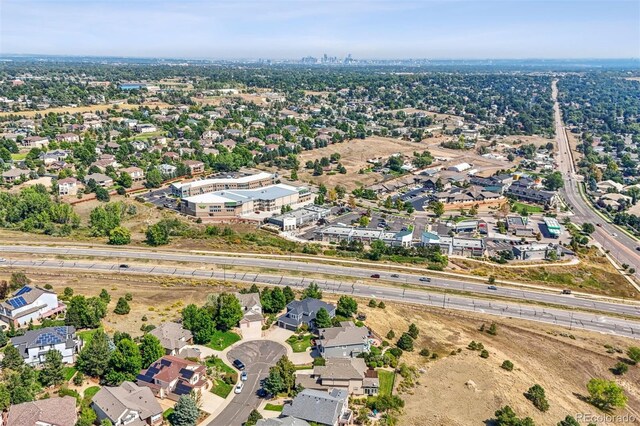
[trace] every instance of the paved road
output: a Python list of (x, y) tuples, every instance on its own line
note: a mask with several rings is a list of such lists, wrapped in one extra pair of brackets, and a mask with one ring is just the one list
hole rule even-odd
[[(516, 302), (499, 302), (483, 299), (447, 294), (444, 287), (440, 293), (436, 290), (410, 290), (403, 288), (378, 285), (367, 285), (328, 279), (312, 279), (279, 275), (236, 272), (228, 273), (190, 267), (166, 267), (133, 265), (125, 269), (119, 268), (119, 263), (97, 263), (93, 261), (22, 260), (5, 262), (17, 267), (50, 269), (59, 272), (65, 270), (80, 270), (87, 271), (209, 279), (222, 279), (246, 283), (256, 283), (303, 288), (314, 282), (325, 292), (337, 294), (347, 294), (360, 297), (395, 301), (425, 305), (439, 308), (475, 312), (534, 321), (564, 326), (570, 329), (578, 328), (640, 339), (640, 321), (632, 321), (574, 310), (567, 310), (520, 304)], [(579, 299), (565, 296), (566, 302), (574, 301), (592, 309), (601, 308), (600, 302)], [(640, 315), (640, 308), (624, 305), (613, 305), (620, 309), (633, 309), (636, 316)], [(498, 288), (495, 293), (502, 296), (512, 290)]]
[[(579, 309), (595, 310), (615, 314), (622, 314), (640, 317), (640, 304), (628, 304), (607, 302), (563, 295), (559, 292), (549, 292), (498, 286), (498, 290), (488, 290), (488, 284), (433, 277), (430, 282), (421, 281), (422, 275), (403, 273), (394, 273), (375, 268), (354, 267), (278, 259), (249, 258), (156, 252), (148, 250), (124, 250), (101, 248), (76, 248), (37, 246), (0, 246), (0, 252), (9, 253), (26, 253), (47, 255), (90, 256), (94, 258), (124, 258), (199, 263), (204, 266), (194, 271), (195, 276), (223, 279), (246, 276), (251, 277), (256, 274), (228, 272), (223, 268), (238, 266), (310, 273), (326, 276), (345, 276), (354, 278), (371, 280), (371, 276), (374, 272), (380, 275), (379, 280), (392, 282), (396, 284), (409, 284), (435, 288), (441, 291), (454, 290), (480, 294), (487, 296), (500, 296)], [(130, 269), (135, 272), (160, 273), (172, 273), (176, 269), (170, 266), (138, 265), (131, 265)], [(35, 267), (39, 261), (10, 260), (7, 255), (7, 264), (22, 267)], [(77, 262), (65, 261), (64, 265), (73, 267)], [(47, 265), (58, 264), (55, 260), (51, 260)], [(106, 266), (97, 264), (93, 268), (103, 268)], [(118, 270), (118, 264), (108, 266)], [(307, 284), (318, 279), (306, 279)], [(83, 262), (86, 267), (93, 263)], [(217, 269), (212, 271), (212, 266)]]
[(257, 393), (261, 386), (261, 382), (268, 374), (269, 368), (275, 364), (280, 357), (286, 354), (286, 349), (280, 344), (276, 342), (264, 340), (243, 343), (229, 351), (227, 356), (230, 363), (239, 358), (245, 364), (248, 377), (241, 394), (236, 394), (227, 407), (208, 424), (212, 426), (223, 425), (235, 426), (236, 425), (240, 426), (246, 421), (251, 411), (259, 406), (260, 398)]
[(552, 89), (554, 103), (554, 111), (556, 131), (556, 140), (558, 148), (558, 167), (563, 175), (565, 184), (561, 192), (564, 198), (571, 207), (574, 214), (572, 218), (573, 223), (581, 224), (587, 222), (601, 225), (592, 236), (595, 240), (608, 250), (613, 257), (622, 264), (627, 264), (636, 269), (635, 277), (640, 277), (640, 252), (635, 249), (640, 246), (640, 242), (630, 237), (613, 225), (601, 218), (581, 196), (579, 191), (580, 179), (576, 173), (571, 150), (566, 135), (557, 98), (557, 87), (554, 81)]

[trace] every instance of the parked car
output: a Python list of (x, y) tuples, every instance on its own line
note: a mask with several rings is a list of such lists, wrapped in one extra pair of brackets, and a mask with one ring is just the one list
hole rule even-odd
[(241, 371), (245, 369), (245, 366), (243, 362), (238, 359), (235, 359), (233, 362), (233, 364), (237, 369)]
[(238, 394), (242, 392), (244, 386), (244, 382), (243, 381), (239, 381), (241, 382), (238, 382), (234, 389), (234, 393)]
[(248, 377), (246, 370), (245, 372), (244, 370), (241, 374), (240, 379), (241, 377), (241, 381), (246, 381)]
[(425, 277), (421, 277), (419, 280), (419, 281), (424, 282), (431, 282), (431, 278)]
[(491, 285), (487, 287), (489, 288), (487, 289), (492, 290), (497, 290), (497, 287), (493, 285)]
[(380, 278), (380, 275), (378, 274), (373, 274), (372, 273), (371, 278)]

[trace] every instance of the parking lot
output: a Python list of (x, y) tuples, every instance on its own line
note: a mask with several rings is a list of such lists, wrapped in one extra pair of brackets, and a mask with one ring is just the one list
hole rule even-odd
[(177, 206), (179, 201), (177, 198), (171, 197), (171, 192), (169, 188), (161, 188), (163, 189), (151, 190), (146, 193), (139, 195), (145, 201), (153, 204), (158, 207), (162, 207), (170, 209), (177, 210)]

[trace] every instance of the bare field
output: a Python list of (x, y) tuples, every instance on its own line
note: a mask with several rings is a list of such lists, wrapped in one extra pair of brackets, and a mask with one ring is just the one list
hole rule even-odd
[[(0, 112), (0, 117), (12, 115), (29, 117), (33, 117), (38, 114), (43, 115), (50, 113), (59, 113), (57, 114), (66, 113), (73, 114), (77, 113), (94, 112), (105, 111), (110, 109), (114, 109), (114, 104), (103, 104), (101, 105), (96, 105), (73, 107), (59, 107), (40, 110), (31, 110), (15, 112)], [(145, 106), (153, 108), (157, 107), (162, 108), (167, 108), (172, 105), (162, 102), (154, 102), (152, 103), (145, 103), (141, 105), (130, 104), (126, 103), (117, 105), (117, 108), (121, 110), (133, 109), (137, 109), (141, 106)]]
[[(609, 370), (622, 355), (607, 354), (604, 345), (609, 344), (624, 350), (630, 345), (637, 345), (638, 341), (593, 333), (565, 329), (531, 322), (478, 315), (469, 315), (417, 306), (388, 303), (385, 310), (366, 307), (361, 301), (360, 310), (367, 314), (367, 323), (378, 335), (385, 336), (392, 328), (398, 337), (413, 321), (421, 331), (414, 352), (403, 354), (401, 361), (425, 370), (420, 376), (416, 387), (401, 395), (406, 403), (399, 425), (464, 426), (481, 423), (492, 418), (495, 410), (509, 404), (519, 416), (530, 416), (540, 425), (554, 425), (568, 414), (585, 413), (598, 414), (599, 411), (579, 398), (587, 394), (585, 385), (593, 376), (611, 380), (615, 377)], [(640, 367), (631, 367), (628, 374), (617, 380), (624, 388), (629, 400), (627, 410), (616, 411), (616, 414), (630, 413), (638, 417), (640, 406)], [(539, 412), (522, 394), (536, 382), (545, 389), (550, 405), (549, 412)], [(488, 359), (481, 358), (478, 352), (465, 349), (471, 340), (482, 342), (490, 354)], [(491, 336), (478, 330), (483, 322), (488, 327), (494, 320), (498, 326), (498, 336)], [(439, 353), (439, 360), (431, 361), (417, 354), (423, 348)], [(507, 358), (515, 364), (514, 370), (509, 372), (499, 367)], [(462, 349), (456, 356), (449, 353)]]
[[(360, 186), (368, 186), (383, 180), (382, 174), (372, 172), (359, 174), (359, 170), (371, 166), (366, 160), (377, 157), (388, 158), (391, 154), (400, 153), (411, 157), (414, 151), (421, 152), (427, 148), (424, 144), (383, 137), (374, 136), (363, 139), (354, 139), (315, 150), (302, 152), (299, 156), (301, 167), (299, 174), (300, 180), (323, 184), (330, 188), (340, 184), (349, 190), (355, 189)], [(340, 161), (347, 170), (346, 174), (329, 175), (325, 173), (320, 176), (313, 176), (310, 170), (304, 169), (304, 164), (308, 161), (314, 161), (323, 157), (328, 157), (333, 153), (339, 153), (341, 157)]]
[(533, 144), (537, 147), (544, 145), (550, 142), (554, 143), (555, 147), (555, 141), (553, 138), (549, 139), (542, 136), (536, 135), (529, 136), (523, 135), (511, 135), (498, 140), (499, 143), (503, 143), (508, 144), (513, 146), (517, 146), (529, 144)]

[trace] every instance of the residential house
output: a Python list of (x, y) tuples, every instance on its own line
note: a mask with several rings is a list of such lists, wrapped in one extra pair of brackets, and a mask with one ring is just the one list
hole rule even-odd
[(331, 358), (326, 360), (325, 366), (315, 366), (312, 374), (298, 374), (296, 377), (296, 383), (300, 385), (305, 389), (314, 389), (327, 391), (334, 388), (346, 390), (349, 394), (356, 395), (377, 395), (379, 391), (379, 381), (377, 372), (373, 369), (367, 368), (364, 358)]
[(58, 188), (60, 196), (71, 195), (77, 195), (78, 190), (81, 185), (80, 181), (73, 177), (68, 177), (58, 181)]
[(239, 322), (239, 326), (244, 339), (255, 338), (260, 338), (262, 334), (262, 327), (264, 320), (262, 313), (262, 307), (259, 293), (236, 293), (236, 296), (240, 302), (243, 310), (243, 317)]
[(284, 418), (273, 418), (261, 419), (257, 421), (256, 426), (310, 426), (309, 423), (303, 420), (292, 417), (286, 417)]
[(148, 425), (153, 426), (162, 424), (163, 418), (163, 410), (152, 391), (149, 387), (141, 387), (129, 381), (125, 381), (119, 387), (102, 387), (95, 395), (92, 399), (91, 405), (101, 422), (107, 419), (115, 426), (134, 425)]
[(129, 168), (124, 168), (120, 171), (129, 175), (133, 181), (133, 182), (137, 182), (143, 180), (144, 180), (145, 175), (144, 174), (144, 170), (138, 167), (127, 167)]
[(9, 183), (13, 183), (17, 182), (24, 177), (28, 178), (32, 171), (18, 168), (14, 168), (9, 170), (2, 173), (2, 177), (5, 182)]
[(5, 426), (72, 426), (76, 424), (78, 418), (75, 398), (69, 395), (61, 397), (52, 397), (10, 406), (6, 419)]
[(188, 345), (193, 344), (193, 337), (191, 331), (184, 329), (181, 324), (170, 322), (164, 322), (148, 333), (159, 339), (162, 346), (164, 348), (167, 355), (172, 355), (176, 356)]
[(191, 175), (199, 174), (204, 172), (204, 168), (205, 166), (203, 162), (195, 160), (185, 160), (184, 163), (189, 169)]
[(26, 325), (32, 321), (37, 321), (59, 313), (64, 311), (66, 307), (63, 303), (59, 302), (56, 293), (39, 287), (29, 286), (24, 286), (18, 290), (10, 297), (6, 300), (0, 303), (0, 320), (10, 325), (12, 323), (16, 326), (21, 326)]
[(177, 167), (170, 164), (159, 164), (158, 169), (163, 176), (167, 178), (170, 178), (175, 176), (177, 169)]
[(43, 152), (39, 155), (39, 159), (40, 159), (46, 167), (56, 162), (62, 161), (68, 158), (72, 151), (62, 150), (54, 150), (47, 152)]
[(319, 337), (316, 341), (317, 348), (321, 356), (325, 358), (345, 358), (356, 357), (361, 354), (369, 351), (370, 347), (369, 330), (365, 327), (356, 327), (354, 323), (350, 321), (340, 322), (340, 327), (323, 328), (318, 330)]
[(315, 328), (314, 324), (317, 313), (321, 308), (324, 308), (332, 319), (335, 315), (335, 306), (317, 299), (308, 298), (303, 300), (290, 302), (286, 307), (286, 313), (278, 318), (278, 326), (291, 330), (296, 330), (304, 324), (310, 328)]
[(148, 387), (153, 391), (154, 395), (162, 399), (167, 398), (172, 400), (176, 400), (183, 395), (188, 395), (192, 392), (200, 393), (206, 386), (206, 377), (205, 379), (206, 368), (201, 364), (177, 357), (169, 355), (165, 355), (151, 365), (148, 369), (142, 370), (136, 379), (136, 383), (140, 386), (144, 386)]
[(113, 185), (113, 179), (110, 177), (104, 174), (100, 173), (94, 173), (86, 176), (85, 177), (85, 182), (87, 183), (91, 180), (93, 179), (96, 183), (98, 185), (102, 187), (109, 187)]
[(71, 364), (75, 362), (76, 356), (82, 348), (83, 342), (81, 338), (77, 336), (73, 326), (55, 326), (31, 330), (27, 330), (24, 335), (16, 336), (10, 339), (12, 345), (18, 349), (26, 364), (34, 366), (41, 365), (45, 360), (46, 353), (52, 350), (56, 350), (61, 353), (63, 363)]
[(140, 123), (135, 125), (135, 131), (142, 134), (146, 133), (150, 133), (158, 131), (157, 130), (156, 126), (152, 124), (148, 123)]
[(56, 136), (56, 140), (62, 142), (67, 142), (71, 143), (80, 142), (80, 136), (74, 133), (62, 133), (64, 134), (59, 134)]
[(50, 140), (46, 137), (40, 136), (30, 136), (25, 138), (24, 138), (21, 143), (22, 146), (28, 148), (42, 148), (47, 146)]
[(336, 426), (351, 423), (353, 414), (348, 408), (348, 394), (346, 390), (340, 389), (333, 389), (329, 392), (322, 391), (311, 389), (305, 389), (298, 393), (291, 403), (285, 405), (282, 412), (282, 416), (287, 417), (292, 417), (300, 419), (323, 426)]

